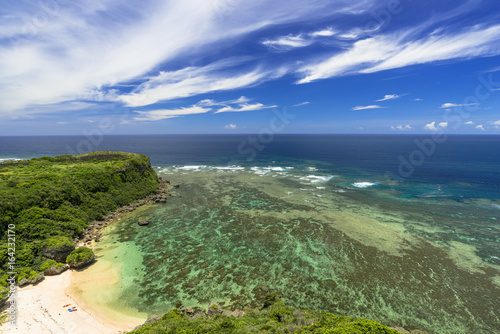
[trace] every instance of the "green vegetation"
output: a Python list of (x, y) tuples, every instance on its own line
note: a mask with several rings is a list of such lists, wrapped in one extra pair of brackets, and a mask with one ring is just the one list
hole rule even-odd
[[(17, 282), (24, 278), (33, 278), (40, 272), (55, 264), (43, 256), (43, 249), (61, 248), (74, 246), (71, 240), (78, 238), (91, 221), (101, 218), (118, 208), (145, 197), (157, 190), (159, 179), (150, 164), (149, 158), (143, 155), (119, 152), (95, 152), (77, 156), (66, 155), (55, 157), (45, 157), (26, 160), (0, 163), (0, 225), (1, 229), (0, 248), (0, 286), (5, 286), (6, 272), (13, 271), (9, 267), (10, 258), (15, 258), (14, 270), (18, 272)], [(0, 288), (0, 299), (5, 295), (4, 290)], [(15, 243), (15, 254), (11, 251)]]
[(70, 253), (70, 254), (67, 258), (66, 262), (71, 266), (75, 266), (74, 265), (84, 261), (88, 261), (93, 259), (94, 257), (92, 250), (86, 247), (79, 247)]
[(173, 310), (167, 313), (158, 321), (144, 325), (131, 333), (140, 334), (189, 333), (296, 333), (339, 334), (361, 334), (365, 333), (376, 334), (399, 334), (398, 332), (371, 320), (363, 319), (358, 319), (305, 309), (301, 310), (291, 308), (285, 305), (278, 294), (274, 293), (267, 297), (261, 310), (248, 312), (242, 317), (227, 316), (218, 314), (209, 318), (205, 317), (199, 317), (190, 320), (187, 315), (178, 309)]
[(47, 239), (47, 240), (45, 244), (45, 247), (54, 248), (71, 247), (75, 247), (74, 243), (67, 237), (63, 236), (57, 236)]

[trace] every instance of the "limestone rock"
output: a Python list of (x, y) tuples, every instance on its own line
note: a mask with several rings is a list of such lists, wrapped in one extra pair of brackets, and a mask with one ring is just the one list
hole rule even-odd
[(57, 275), (65, 271), (71, 267), (67, 264), (66, 264), (63, 266), (56, 267), (56, 265), (54, 265), (50, 268), (46, 269), (43, 273), (44, 275), (49, 276)]
[(44, 275), (45, 274), (41, 273), (39, 274), (33, 278), (23, 278), (19, 283), (19, 285), (20, 287), (28, 284), (36, 284), (44, 279)]
[(140, 218), (138, 221), (138, 225), (141, 226), (147, 225), (149, 224), (149, 220), (146, 218)]
[(207, 314), (209, 318), (217, 314), (222, 314), (223, 312), (223, 308), (219, 305), (217, 303), (211, 302), (209, 306)]
[(235, 310), (232, 312), (231, 313), (232, 316), (237, 317), (243, 317), (245, 314), (245, 312), (237, 309), (238, 310)]
[(56, 247), (46, 247), (42, 249), (42, 255), (47, 258), (55, 260), (57, 262), (63, 263), (67, 261), (66, 260), (67, 256), (76, 248), (72, 246), (66, 245), (68, 246)]

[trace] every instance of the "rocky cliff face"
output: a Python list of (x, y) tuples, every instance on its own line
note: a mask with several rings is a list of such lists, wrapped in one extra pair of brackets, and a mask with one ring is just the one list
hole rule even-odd
[(66, 262), (67, 255), (68, 256), (75, 248), (74, 246), (64, 245), (66, 246), (58, 247), (46, 247), (42, 249), (42, 255), (47, 258), (52, 259), (58, 262), (62, 263)]

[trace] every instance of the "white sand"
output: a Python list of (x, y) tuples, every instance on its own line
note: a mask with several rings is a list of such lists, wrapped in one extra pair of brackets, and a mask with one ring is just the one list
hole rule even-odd
[[(0, 333), (20, 333), (24, 334), (31, 333), (35, 334), (52, 333), (93, 334), (124, 333), (132, 329), (139, 324), (143, 323), (144, 319), (129, 317), (119, 317), (119, 321), (109, 321), (102, 317), (91, 305), (78, 303), (78, 296), (72, 293), (78, 281), (77, 277), (79, 273), (68, 270), (60, 275), (48, 277), (35, 286), (31, 285), (18, 289), (17, 294), (17, 326), (13, 327), (10, 323), (4, 323), (0, 328)], [(68, 308), (77, 307), (77, 312), (69, 312)], [(72, 304), (68, 307), (62, 308), (67, 304)]]

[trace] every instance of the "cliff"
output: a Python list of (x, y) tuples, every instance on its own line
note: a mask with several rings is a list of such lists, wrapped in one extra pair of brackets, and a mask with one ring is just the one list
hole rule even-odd
[(75, 247), (74, 242), (83, 238), (91, 223), (102, 219), (118, 208), (147, 197), (157, 192), (160, 182), (147, 156), (138, 154), (119, 152), (95, 152), (76, 156), (41, 157), (29, 160), (11, 161), (0, 163), (0, 241), (0, 299), (6, 295), (8, 272), (17, 272), (16, 281), (25, 283), (36, 282), (43, 278), (44, 269), (53, 267), (62, 267), (62, 263)]

